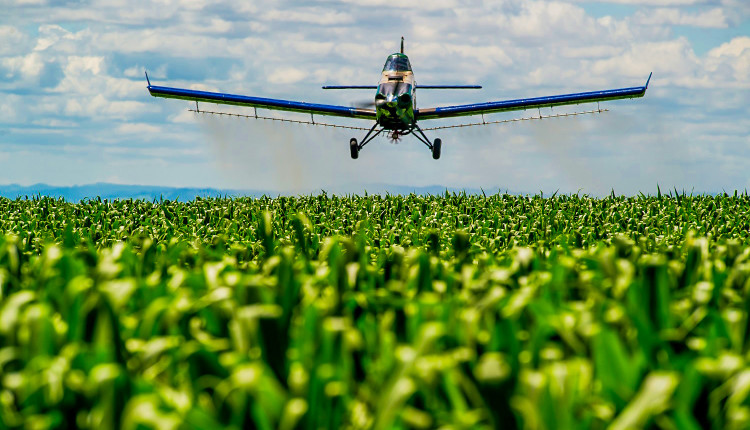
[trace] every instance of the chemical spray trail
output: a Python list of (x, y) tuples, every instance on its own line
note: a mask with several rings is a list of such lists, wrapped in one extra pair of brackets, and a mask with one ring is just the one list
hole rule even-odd
[(333, 140), (344, 141), (344, 137), (338, 136), (329, 130), (302, 125), (291, 124), (280, 124), (274, 121), (234, 118), (198, 114), (198, 120), (207, 137), (207, 141), (214, 151), (218, 168), (233, 186), (245, 189), (272, 190), (287, 194), (308, 193), (318, 189), (341, 173), (332, 161), (334, 148), (322, 144)]
[(543, 152), (543, 156), (548, 157), (550, 165), (549, 170), (558, 177), (556, 181), (558, 185), (568, 185), (562, 188), (579, 189), (588, 193), (599, 191), (595, 173), (596, 167), (588, 164), (590, 158), (580, 156), (580, 148), (586, 140), (584, 126), (578, 117), (562, 118), (543, 119), (527, 125), (535, 141)]

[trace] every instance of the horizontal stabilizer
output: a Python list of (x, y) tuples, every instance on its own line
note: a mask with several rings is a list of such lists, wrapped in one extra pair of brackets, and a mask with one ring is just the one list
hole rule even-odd
[[(420, 89), (481, 89), (483, 86), (475, 85), (417, 85), (416, 87)], [(378, 86), (371, 86), (351, 85), (341, 86), (330, 85), (326, 86), (323, 86), (322, 89), (371, 89), (373, 90), (378, 88)]]
[(479, 85), (417, 85), (416, 87), (419, 89), (480, 89), (483, 87)]
[(373, 85), (365, 86), (356, 86), (352, 85), (346, 86), (340, 86), (330, 85), (328, 86), (323, 86), (322, 89), (377, 89), (378, 87)]

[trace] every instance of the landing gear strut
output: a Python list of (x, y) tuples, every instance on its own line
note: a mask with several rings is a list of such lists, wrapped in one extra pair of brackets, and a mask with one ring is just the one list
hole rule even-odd
[(350, 139), (350, 154), (352, 159), (357, 159), (359, 152), (365, 145), (371, 141), (386, 129), (382, 128), (373, 134), (373, 133), (379, 124), (375, 123), (365, 136), (362, 141), (362, 143), (358, 144), (355, 138)]
[[(412, 134), (429, 148), (432, 153), (433, 159), (440, 159), (441, 152), (442, 140), (438, 138), (431, 142), (415, 122), (409, 129), (401, 130), (394, 130), (390, 136), (392, 139), (396, 140), (405, 135)], [(380, 124), (375, 123), (365, 136), (360, 144), (355, 137), (350, 140), (350, 154), (352, 159), (357, 159), (362, 148), (385, 130), (385, 128), (381, 128), (376, 133), (375, 130)]]
[(413, 126), (413, 130), (415, 130), (419, 133), (413, 133), (414, 136), (423, 143), (431, 150), (433, 159), (438, 160), (441, 154), (441, 146), (442, 142), (440, 138), (436, 138), (432, 144), (430, 141), (418, 125), (415, 123)]

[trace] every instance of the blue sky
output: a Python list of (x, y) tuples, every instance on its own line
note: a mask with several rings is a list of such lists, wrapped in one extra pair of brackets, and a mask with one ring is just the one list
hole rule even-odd
[[(255, 189), (283, 192), (339, 191), (362, 192), (373, 184), (434, 185), (524, 192), (608, 194), (612, 188), (619, 194), (655, 193), (656, 185), (699, 193), (750, 188), (750, 2), (743, 0), (509, 0), (475, 1), (435, 0), (425, 4), (381, 0), (212, 2), (202, 0), (100, 1), (0, 0), (0, 149), (0, 184), (84, 184), (96, 182)], [(386, 55), (397, 50), (402, 35), (419, 83), (483, 84), (482, 91), (419, 91), (419, 107), (548, 95), (642, 85), (651, 70), (655, 73), (646, 98), (606, 103), (610, 113), (435, 132), (443, 141), (443, 157), (435, 162), (422, 144), (410, 137), (395, 145), (382, 138), (365, 147), (358, 160), (348, 158), (348, 139), (361, 133), (250, 120), (211, 117), (188, 112), (189, 102), (149, 97), (142, 72), (147, 69), (154, 84), (344, 105), (373, 98), (372, 91), (322, 91), (321, 84), (376, 84)], [(511, 112), (487, 117), (496, 120), (531, 116), (532, 112)], [(368, 125), (330, 118), (329, 123)], [(570, 112), (590, 107), (579, 106), (554, 112)], [(444, 121), (421, 124), (426, 127), (448, 124)]]

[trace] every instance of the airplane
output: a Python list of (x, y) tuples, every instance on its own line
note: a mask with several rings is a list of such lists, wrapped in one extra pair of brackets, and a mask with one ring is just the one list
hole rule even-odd
[[(196, 109), (191, 111), (222, 115), (229, 115), (368, 131), (360, 143), (356, 138), (350, 138), (350, 154), (352, 159), (357, 159), (361, 150), (376, 137), (385, 131), (392, 140), (397, 141), (403, 136), (411, 134), (430, 149), (433, 159), (440, 159), (442, 142), (439, 137), (431, 141), (423, 131), (465, 126), (482, 125), (505, 122), (510, 120), (485, 122), (484, 114), (578, 104), (644, 97), (651, 79), (652, 73), (644, 86), (550, 96), (428, 108), (416, 108), (416, 89), (481, 89), (479, 85), (417, 85), (408, 57), (404, 53), (404, 38), (401, 37), (401, 51), (388, 56), (381, 74), (379, 84), (375, 86), (359, 85), (326, 85), (322, 89), (377, 89), (374, 100), (374, 109), (368, 108), (321, 104), (175, 88), (151, 85), (146, 72), (147, 88), (151, 96), (188, 100), (196, 102)], [(482, 122), (423, 129), (417, 124), (421, 121), (482, 114)], [(376, 121), (370, 129), (315, 122), (314, 114)], [(199, 110), (198, 102), (254, 107), (254, 116)], [(307, 113), (311, 115), (311, 122), (258, 116), (257, 108)], [(592, 111), (546, 116), (553, 117), (602, 112), (601, 108)], [(543, 119), (540, 109), (539, 116), (525, 119)]]

